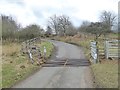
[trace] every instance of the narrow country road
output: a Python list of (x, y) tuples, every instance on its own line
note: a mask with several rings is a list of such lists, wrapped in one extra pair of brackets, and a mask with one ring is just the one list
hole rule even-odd
[(89, 64), (88, 59), (87, 61), (84, 55), (84, 53), (82, 49), (83, 48), (78, 47), (74, 45), (68, 44), (63, 42), (50, 40), (55, 46), (57, 51), (56, 52), (52, 58), (45, 64), (44, 64), (42, 69), (41, 69), (37, 72), (31, 76), (17, 84), (11, 88), (93, 88), (91, 73), (89, 66)]

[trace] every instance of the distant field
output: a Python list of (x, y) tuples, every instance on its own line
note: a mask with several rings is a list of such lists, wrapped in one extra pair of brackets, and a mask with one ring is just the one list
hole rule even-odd
[[(40, 66), (38, 66), (36, 62), (33, 64), (30, 63), (29, 60), (28, 56), (26, 55), (21, 54), (20, 51), (21, 47), (19, 43), (11, 43), (9, 44), (4, 44), (2, 47), (2, 52), (3, 50), (2, 55), (2, 87), (5, 88), (10, 87), (17, 82), (23, 79), (34, 71), (40, 68)], [(44, 45), (45, 47), (46, 45), (47, 53), (47, 58), (51, 55), (53, 48), (53, 47), (52, 43), (46, 42), (41, 42), (43, 43), (39, 44), (41, 47), (42, 50)]]

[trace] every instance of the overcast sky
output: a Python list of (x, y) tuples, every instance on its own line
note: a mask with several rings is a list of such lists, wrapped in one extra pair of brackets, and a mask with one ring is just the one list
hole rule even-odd
[(112, 11), (116, 13), (117, 15), (118, 11), (118, 1), (120, 0), (0, 0), (0, 14), (9, 15), (13, 16), (17, 21), (19, 23), (24, 27), (27, 25), (32, 24), (38, 24), (42, 26), (44, 29), (47, 24), (48, 18), (53, 15), (56, 14), (56, 15), (60, 15), (64, 14), (70, 17), (71, 20), (75, 26), (79, 26), (83, 20), (87, 20), (93, 22), (98, 21), (99, 19), (100, 12), (104, 10), (108, 11)]

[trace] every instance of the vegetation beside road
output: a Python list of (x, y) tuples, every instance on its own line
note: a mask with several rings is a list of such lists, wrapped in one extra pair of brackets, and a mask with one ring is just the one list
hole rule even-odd
[(94, 73), (95, 79), (95, 80), (97, 87), (104, 88), (118, 88), (118, 61), (116, 60), (113, 61), (107, 60), (105, 61), (104, 61), (100, 63), (91, 65), (91, 67)]
[[(32, 65), (29, 61), (28, 55), (22, 54), (20, 51), (21, 47), (20, 43), (8, 43), (10, 44), (6, 44), (2, 45), (2, 88), (6, 88), (10, 87), (16, 83), (17, 82), (24, 79), (26, 77), (35, 71), (41, 67), (39, 66), (38, 66), (36, 62), (33, 64)], [(51, 53), (52, 53), (53, 47), (52, 43), (45, 41), (46, 42), (41, 42), (41, 44), (39, 44), (42, 50), (43, 50), (43, 46), (46, 46), (47, 54), (46, 56), (48, 57), (46, 58), (50, 57)]]
[[(105, 88), (117, 88), (118, 86), (118, 60), (108, 60), (103, 57), (100, 57), (100, 63), (95, 64), (91, 64), (91, 66), (90, 66), (94, 75), (95, 79), (95, 81), (96, 87)], [(73, 36), (61, 37), (56, 37), (51, 39), (53, 39), (69, 43), (79, 46), (83, 47), (85, 52), (85, 54), (89, 61), (90, 59), (91, 61), (90, 50), (90, 41), (93, 40), (94, 40), (94, 36), (92, 35), (86, 34), (88, 35), (82, 34), (78, 34), (80, 35), (76, 35), (72, 37)], [(108, 38), (111, 39), (118, 39), (118, 34), (114, 34), (112, 33), (108, 35)], [(104, 45), (102, 44), (104, 43), (103, 36), (99, 38), (99, 48), (103, 48)]]
[(46, 56), (48, 59), (51, 55), (54, 48), (53, 44), (50, 42), (45, 41), (41, 43), (41, 50), (43, 53), (44, 47), (45, 45), (47, 52), (46, 51)]

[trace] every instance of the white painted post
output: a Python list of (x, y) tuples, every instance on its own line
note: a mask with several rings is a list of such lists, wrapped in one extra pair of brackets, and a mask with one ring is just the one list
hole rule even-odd
[(46, 57), (46, 53), (47, 51), (45, 45), (44, 47), (44, 60)]
[(93, 63), (97, 63), (98, 57), (98, 51), (97, 46), (95, 41), (93, 42), (91, 42), (91, 55), (93, 59)]
[(31, 51), (29, 49), (28, 51), (29, 59), (31, 60), (32, 64), (34, 63)]

